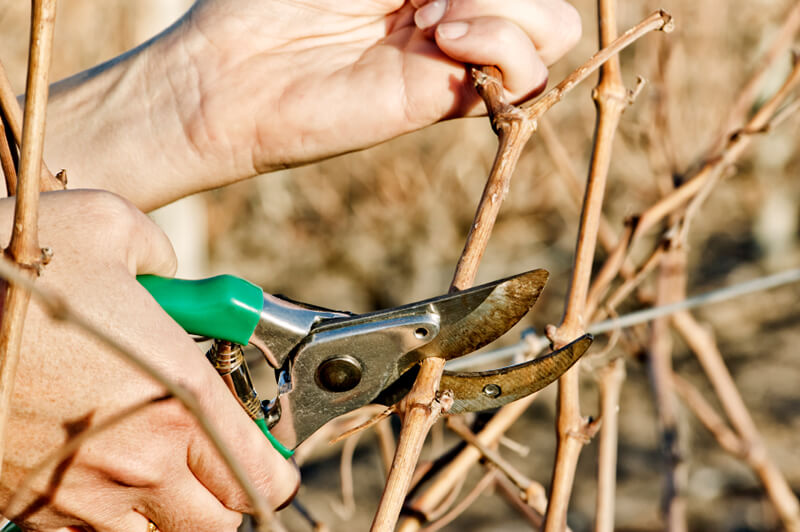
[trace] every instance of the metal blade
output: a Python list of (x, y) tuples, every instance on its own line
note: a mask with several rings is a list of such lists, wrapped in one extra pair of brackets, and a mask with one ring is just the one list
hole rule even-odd
[[(536, 302), (549, 276), (547, 270), (537, 269), (474, 289), (485, 297), (475, 306), (476, 298), (470, 295), (465, 298), (452, 298), (472, 291), (456, 292), (446, 299), (434, 303), (441, 317), (440, 332), (432, 341), (416, 351), (424, 357), (434, 356), (450, 359), (466, 355), (494, 341), (519, 322)], [(464, 307), (467, 300), (472, 308), (467, 312)]]
[(448, 413), (455, 414), (480, 411), (499, 407), (531, 394), (545, 387), (557, 379), (579, 360), (591, 344), (593, 339), (591, 335), (585, 335), (557, 351), (543, 357), (520, 364), (499, 369), (482, 372), (445, 372), (439, 386), (439, 390), (452, 390), (454, 397), (454, 402)]
[(385, 321), (422, 312), (432, 312), (438, 314), (440, 319), (440, 331), (436, 338), (419, 351), (428, 356), (440, 356), (450, 359), (467, 354), (499, 337), (520, 320), (535, 303), (549, 276), (547, 270), (537, 269), (468, 289), (389, 309), (348, 317), (328, 319), (323, 320), (312, 328), (312, 333), (371, 322)]

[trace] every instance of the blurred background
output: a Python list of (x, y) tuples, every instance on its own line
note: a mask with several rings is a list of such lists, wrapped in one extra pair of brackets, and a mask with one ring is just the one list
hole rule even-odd
[[(170, 234), (181, 260), (181, 276), (196, 277), (225, 272), (241, 275), (274, 292), (323, 306), (362, 312), (438, 295), (447, 289), (494, 155), (496, 140), (485, 118), (441, 124), (363, 152), (265, 176), (185, 200), (152, 215)], [(739, 92), (796, 2), (788, 0), (731, 0), (724, 2), (685, 0), (621, 2), (620, 29), (627, 28), (657, 7), (675, 15), (676, 31), (647, 36), (622, 55), (623, 72), (630, 88), (640, 75), (650, 82), (634, 105), (625, 112), (616, 142), (605, 212), (615, 229), (660, 197), (658, 179), (684, 174), (706, 156)], [(796, 116), (756, 140), (728, 178), (717, 187), (691, 229), (689, 295), (799, 265), (800, 123)], [(796, 493), (800, 490), (800, 305), (800, 287), (795, 285), (703, 308), (697, 315), (711, 325), (732, 373), (772, 454)], [(560, 320), (574, 250), (579, 208), (538, 134), (523, 156), (479, 273), (479, 283), (541, 266), (552, 273), (541, 301), (522, 326), (541, 329)], [(111, 58), (144, 41), (177, 19), (192, 2), (186, 0), (60, 0), (52, 80), (63, 78)], [(689, 466), (688, 504), (691, 530), (777, 530), (780, 526), (759, 482), (746, 466), (724, 452), (689, 412), (681, 411), (680, 427)], [(616, 526), (618, 530), (661, 531), (662, 460), (647, 370), (640, 360), (630, 359), (621, 404)], [(342, 506), (339, 485), (339, 447), (324, 448), (305, 461), (299, 501), (332, 530), (367, 530), (385, 479), (373, 435), (366, 434), (354, 454), (356, 508)], [(504, 452), (521, 471), (548, 486), (553, 461), (555, 388), (551, 386), (507, 435), (530, 448), (527, 456)], [(591, 79), (546, 115), (578, 176), (586, 176), (594, 124)], [(24, 91), (29, 2), (6, 2), (0, 8), (0, 56), (17, 91)], [(503, 531), (527, 530), (529, 525), (497, 495), (489, 492), (446, 530)], [(596, 486), (596, 444), (584, 447), (568, 518), (573, 531), (591, 528)], [(597, 50), (595, 2), (576, 0), (584, 25), (584, 40), (550, 72), (556, 82)], [(699, 365), (676, 336), (674, 369), (713, 398)], [(773, 93), (789, 71), (790, 59), (786, 53), (759, 88), (762, 99)], [(582, 408), (586, 415), (597, 414), (595, 377), (587, 370), (583, 375)], [(311, 530), (292, 507), (281, 514), (291, 530)], [(636, 247), (647, 254), (658, 234)], [(521, 327), (501, 341), (518, 342)], [(442, 430), (444, 448), (455, 441)]]

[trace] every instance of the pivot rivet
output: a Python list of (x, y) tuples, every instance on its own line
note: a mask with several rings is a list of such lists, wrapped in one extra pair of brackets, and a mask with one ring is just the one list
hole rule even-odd
[(497, 397), (501, 394), (501, 387), (496, 384), (491, 383), (486, 385), (483, 389), (483, 393), (487, 396), (492, 398)]
[(360, 383), (362, 376), (362, 369), (361, 365), (355, 358), (345, 355), (339, 355), (330, 358), (321, 363), (317, 372), (317, 380), (319, 385), (326, 390), (332, 392), (345, 392), (353, 389)]

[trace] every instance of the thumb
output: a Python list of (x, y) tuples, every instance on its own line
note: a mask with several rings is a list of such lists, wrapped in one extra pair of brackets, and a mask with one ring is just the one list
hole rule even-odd
[(155, 224), (149, 217), (131, 205), (135, 211), (133, 215), (133, 225), (131, 243), (128, 256), (128, 269), (133, 274), (150, 274), (171, 277), (175, 274), (177, 267), (177, 259), (172, 244), (162, 229)]

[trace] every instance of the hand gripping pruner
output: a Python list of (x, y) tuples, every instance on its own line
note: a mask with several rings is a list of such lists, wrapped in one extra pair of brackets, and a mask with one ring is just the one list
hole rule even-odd
[[(393, 405), (410, 390), (418, 362), (427, 357), (457, 358), (493, 342), (518, 322), (535, 303), (549, 275), (543, 270), (535, 270), (470, 289), (386, 310), (358, 315), (318, 308), (273, 296), (245, 280), (227, 275), (194, 281), (140, 275), (139, 281), (187, 332), (216, 340), (207, 356), (250, 416), (254, 419), (276, 449), (288, 458), (296, 447), (328, 421), (370, 403)], [(581, 357), (593, 340), (587, 335), (544, 357), (492, 371), (468, 373), (445, 372), (439, 390), (451, 390), (454, 399), (449, 414), (493, 409), (535, 392), (557, 379)], [(274, 400), (261, 401), (254, 387), (240, 346), (249, 344), (258, 348), (277, 373), (278, 395)]]

